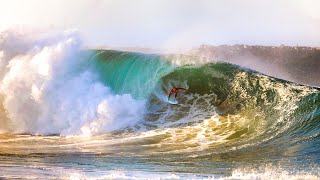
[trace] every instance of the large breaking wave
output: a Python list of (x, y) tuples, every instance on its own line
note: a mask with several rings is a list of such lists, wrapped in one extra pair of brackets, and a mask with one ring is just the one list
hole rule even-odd
[[(1, 35), (1, 95), (2, 105), (1, 132), (39, 134), (86, 135), (110, 132), (126, 132), (133, 133), (131, 138), (149, 138), (148, 141), (139, 142), (158, 152), (160, 146), (162, 152), (187, 152), (202, 151), (196, 155), (204, 156), (214, 153), (213, 148), (223, 152), (261, 144), (267, 144), (271, 141), (279, 147), (283, 144), (292, 144), (319, 139), (319, 89), (301, 85), (270, 77), (260, 73), (234, 65), (200, 58), (196, 56), (147, 54), (106, 50), (81, 50), (81, 42), (74, 32), (67, 32), (49, 38), (33, 39), (26, 39), (11, 31), (3, 31)], [(178, 105), (168, 104), (167, 95), (171, 88), (177, 86), (187, 88), (184, 93), (180, 93), (176, 100)]]

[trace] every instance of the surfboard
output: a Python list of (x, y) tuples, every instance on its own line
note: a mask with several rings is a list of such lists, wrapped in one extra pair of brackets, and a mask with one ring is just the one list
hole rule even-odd
[(171, 98), (167, 101), (171, 104), (174, 105), (178, 104), (178, 101), (175, 100)]

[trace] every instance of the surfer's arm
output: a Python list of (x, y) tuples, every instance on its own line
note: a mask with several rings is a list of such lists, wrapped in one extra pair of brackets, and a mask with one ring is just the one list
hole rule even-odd
[(176, 90), (188, 90), (185, 88), (176, 88)]

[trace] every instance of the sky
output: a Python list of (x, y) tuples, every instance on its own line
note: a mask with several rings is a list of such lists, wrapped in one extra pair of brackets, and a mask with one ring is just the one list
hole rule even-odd
[(127, 47), (142, 47), (160, 49), (180, 49), (196, 47), (202, 44), (220, 45), (225, 44), (273, 45), (294, 45), (320, 47), (320, 0), (314, 0), (50, 0), (0, 0), (0, 27), (15, 25), (25, 25), (39, 28), (60, 30), (77, 29), (83, 38), (84, 44), (90, 47), (102, 46)]

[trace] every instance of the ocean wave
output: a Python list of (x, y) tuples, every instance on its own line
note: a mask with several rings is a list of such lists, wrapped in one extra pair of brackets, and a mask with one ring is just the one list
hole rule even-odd
[[(166, 55), (148, 54), (107, 50), (82, 50), (81, 41), (75, 32), (65, 32), (52, 37), (37, 39), (26, 39), (9, 30), (1, 33), (1, 98), (3, 102), (1, 124), (1, 132), (8, 132), (18, 134), (24, 133), (38, 135), (54, 134), (65, 135), (95, 135), (107, 133), (123, 133), (126, 138), (128, 133), (132, 135), (123, 141), (127, 141), (147, 138), (156, 144), (143, 144), (153, 149), (158, 149), (161, 145), (163, 153), (185, 153), (192, 157), (204, 157), (217, 153), (222, 153), (273, 142), (277, 147), (281, 147), (282, 143), (297, 144), (319, 133), (319, 89), (297, 84), (265, 75), (255, 71), (224, 62), (207, 61), (196, 56), (178, 55)], [(174, 99), (175, 105), (168, 103), (168, 94), (173, 87), (182, 87), (187, 89)], [(202, 152), (196, 154), (192, 152)]]

